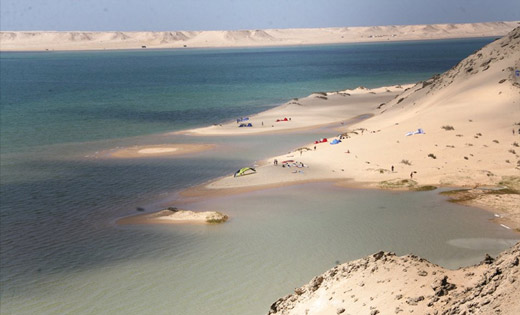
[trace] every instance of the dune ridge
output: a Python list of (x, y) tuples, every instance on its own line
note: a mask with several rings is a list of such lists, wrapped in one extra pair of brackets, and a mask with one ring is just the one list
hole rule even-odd
[(233, 47), (303, 45), (387, 41), (418, 40), (497, 36), (503, 36), (515, 27), (519, 25), (520, 21), (504, 21), (498, 22), (455, 24), (403, 25), (358, 27), (318, 28), (284, 29), (247, 30), (219, 31), (182, 31), (139, 32), (113, 31), (102, 32), (88, 31), (4, 31), (0, 32), (0, 51), (34, 51), (57, 50), (95, 50), (161, 48), (172, 48)]

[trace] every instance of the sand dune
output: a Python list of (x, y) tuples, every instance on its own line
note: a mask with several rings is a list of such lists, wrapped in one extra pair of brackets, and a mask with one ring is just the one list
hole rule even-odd
[(499, 22), (460, 24), (405, 25), (395, 26), (351, 27), (335, 28), (291, 29), (242, 30), (230, 31), (174, 31), (152, 32), (101, 32), (79, 31), (62, 32), (44, 31), (0, 31), (0, 51), (33, 51), (56, 50), (94, 50), (117, 49), (166, 48), (201, 47), (235, 47), (258, 46), (301, 45), (384, 41), (412, 40), (496, 36), (502, 36), (520, 24), (517, 20), (510, 22)]
[[(350, 179), (371, 187), (412, 189), (426, 185), (460, 187), (506, 186), (520, 191), (520, 77), (515, 74), (515, 69), (520, 69), (520, 27), (507, 36), (490, 44), (463, 60), (452, 69), (443, 74), (409, 87), (394, 87), (394, 91), (386, 92), (387, 88), (373, 90), (361, 89), (312, 95), (305, 99), (292, 101), (280, 107), (252, 117), (254, 128), (238, 128), (235, 123), (195, 130), (193, 134), (236, 134), (297, 127), (311, 127), (353, 117), (363, 113), (373, 113), (373, 117), (353, 125), (336, 129), (338, 134), (344, 134), (342, 142), (336, 145), (325, 143), (315, 144), (311, 142), (305, 146), (312, 150), (297, 150), (264, 161), (255, 175), (242, 178), (225, 177), (207, 185), (205, 189), (234, 189), (247, 187), (330, 179)], [(512, 194), (509, 202), (504, 206), (489, 205), (493, 210), (502, 213), (509, 227), (520, 229), (520, 195)], [(297, 165), (304, 163), (305, 168), (273, 166), (274, 159), (281, 161), (294, 159)], [(292, 117), (288, 122), (271, 123), (275, 117)], [(412, 134), (421, 128), (424, 133)], [(264, 126), (259, 126), (259, 121), (264, 121)], [(274, 125), (282, 127), (268, 127)]]

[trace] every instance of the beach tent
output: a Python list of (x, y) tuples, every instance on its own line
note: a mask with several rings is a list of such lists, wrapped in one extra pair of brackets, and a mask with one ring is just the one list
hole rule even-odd
[(415, 131), (411, 131), (406, 133), (405, 136), (409, 136), (419, 134), (425, 134), (424, 130), (421, 128), (420, 128)]
[(332, 145), (337, 144), (341, 142), (341, 140), (337, 139), (335, 139), (329, 143)]
[(252, 127), (253, 126), (252, 123), (249, 123), (245, 124), (247, 123), (243, 123), (238, 126), (240, 127)]
[(255, 168), (245, 167), (240, 169), (235, 172), (234, 177), (236, 177), (246, 175), (257, 173), (256, 172)]

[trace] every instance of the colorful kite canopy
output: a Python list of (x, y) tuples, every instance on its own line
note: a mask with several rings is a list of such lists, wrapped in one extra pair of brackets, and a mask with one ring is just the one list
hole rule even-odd
[(240, 169), (235, 172), (234, 177), (236, 177), (246, 175), (257, 173), (256, 172), (255, 168), (245, 167)]

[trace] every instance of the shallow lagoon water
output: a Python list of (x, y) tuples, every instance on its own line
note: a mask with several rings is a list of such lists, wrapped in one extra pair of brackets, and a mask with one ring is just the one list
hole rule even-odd
[[(402, 255), (413, 252), (441, 265), (453, 268), (479, 262), (485, 253), (495, 254), (518, 240), (518, 236), (489, 221), (493, 214), (480, 210), (447, 203), (436, 192), (396, 192), (349, 189), (335, 187), (330, 184), (306, 184), (296, 186), (265, 190), (240, 195), (215, 198), (192, 204), (187, 207), (203, 210), (221, 210), (231, 216), (230, 221), (222, 225), (138, 226), (119, 226), (91, 227), (88, 239), (64, 240), (62, 246), (75, 251), (65, 258), (61, 268), (28, 270), (28, 274), (19, 274), (16, 278), (27, 278), (20, 287), (13, 284), (4, 296), (4, 310), (14, 310), (18, 313), (125, 313), (130, 310), (135, 313), (173, 314), (263, 314), (271, 303), (337, 263), (359, 258), (383, 249)], [(485, 248), (468, 248), (459, 244), (461, 239), (471, 241), (478, 237)]]
[[(0, 246), (2, 314), (122, 313), (195, 314), (263, 314), (272, 302), (339, 262), (355, 259), (382, 249), (403, 254), (412, 252), (449, 268), (479, 262), (485, 253), (496, 254), (518, 239), (517, 235), (490, 222), (491, 213), (448, 203), (434, 191), (410, 193), (345, 189), (326, 184), (309, 184), (204, 200), (185, 206), (194, 209), (223, 211), (232, 217), (227, 224), (207, 226), (115, 226), (116, 218), (136, 213), (137, 206), (153, 211), (175, 203), (178, 191), (233, 172), (241, 167), (330, 135), (328, 130), (245, 137), (190, 137), (156, 133), (208, 124), (263, 110), (294, 97), (306, 96), (314, 91), (414, 82), (446, 69), (491, 39), (328, 47), (228, 50), (124, 52), (38, 53), (1, 54), (2, 113)], [(176, 143), (216, 143), (216, 150), (171, 158), (133, 159), (104, 159), (102, 152), (124, 146)], [(208, 76), (196, 71), (201, 59), (205, 68), (218, 61)], [(187, 79), (177, 68), (194, 65), (192, 77)], [(248, 82), (250, 70), (267, 69)], [(226, 82), (211, 82), (220, 78), (219, 74), (226, 73)], [(231, 64), (240, 71), (229, 70)]]

